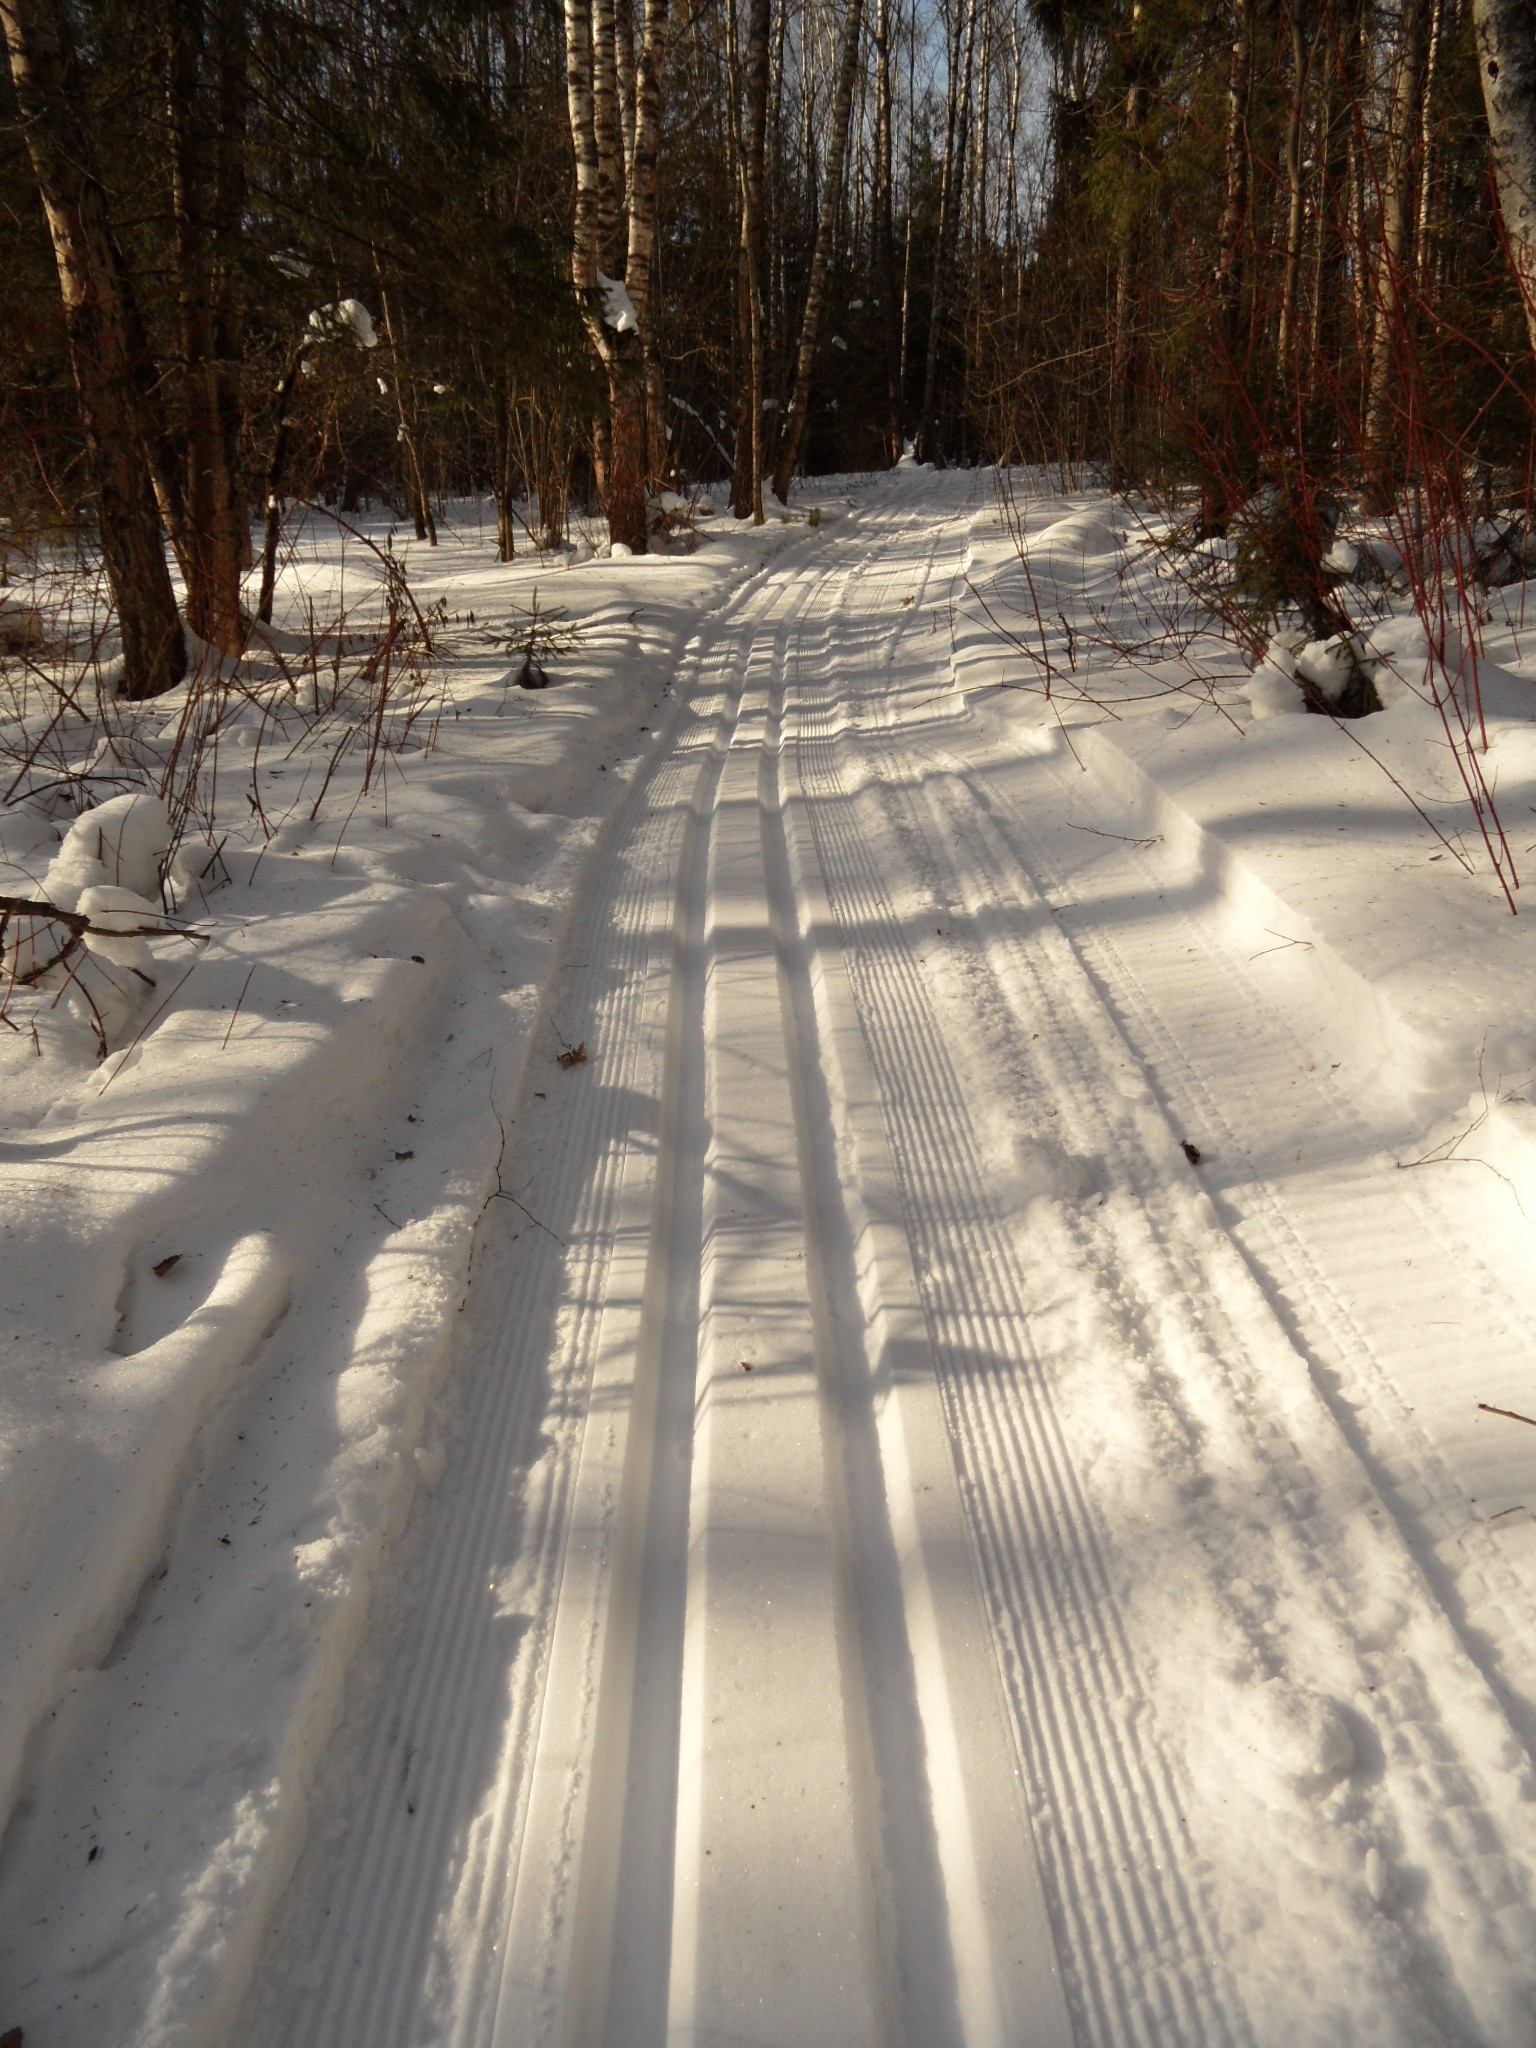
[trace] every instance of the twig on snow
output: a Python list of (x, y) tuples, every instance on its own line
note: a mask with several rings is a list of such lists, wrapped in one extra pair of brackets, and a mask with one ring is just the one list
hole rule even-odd
[(1514, 1411), (1480, 1401), (1477, 1405), (1479, 1410), (1536, 1427), (1536, 1418)]

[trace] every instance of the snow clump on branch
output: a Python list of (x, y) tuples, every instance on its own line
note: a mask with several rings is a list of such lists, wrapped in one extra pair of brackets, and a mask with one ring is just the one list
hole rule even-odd
[(308, 317), (308, 326), (321, 341), (338, 339), (350, 333), (362, 348), (369, 351), (378, 345), (378, 338), (370, 315), (364, 305), (356, 298), (348, 298), (311, 311)]
[(602, 297), (602, 311), (604, 323), (618, 334), (639, 332), (639, 324), (637, 311), (623, 281), (608, 277), (598, 272), (598, 284)]

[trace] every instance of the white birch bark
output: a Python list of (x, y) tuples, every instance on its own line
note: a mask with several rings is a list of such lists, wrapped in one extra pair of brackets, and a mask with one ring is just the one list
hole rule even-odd
[(1536, 351), (1536, 0), (1473, 0), (1473, 19), (1500, 211), (1511, 264), (1521, 293), (1531, 345)]

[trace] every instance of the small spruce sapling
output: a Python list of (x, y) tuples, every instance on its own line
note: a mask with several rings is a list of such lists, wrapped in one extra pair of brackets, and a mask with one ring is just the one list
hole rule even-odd
[(507, 678), (507, 684), (526, 689), (543, 689), (550, 685), (545, 663), (569, 652), (579, 644), (584, 629), (568, 619), (565, 607), (541, 608), (536, 585), (531, 592), (528, 607), (516, 606), (504, 644), (508, 653), (516, 658), (517, 665)]

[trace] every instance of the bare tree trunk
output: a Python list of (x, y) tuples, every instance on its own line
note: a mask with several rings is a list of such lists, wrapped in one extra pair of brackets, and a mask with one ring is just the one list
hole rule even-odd
[[(576, 171), (571, 273), (592, 347), (606, 371), (610, 412), (598, 471), (612, 539), (639, 553), (646, 549), (647, 397), (647, 331), (655, 239), (662, 82), (669, 24), (668, 0), (647, 0), (635, 91), (633, 164), (628, 186), (628, 230), (624, 279), (635, 320), (616, 326), (598, 285), (603, 257), (604, 185), (619, 178), (620, 126), (610, 115), (608, 75), (598, 81), (594, 56), (594, 0), (565, 0), (567, 104)], [(595, 0), (611, 57), (614, 31), (613, 0)]]
[(400, 355), (381, 267), (375, 251), (374, 262), (380, 297), (381, 315), (391, 372), (392, 392), (396, 400), (397, 426), (397, 444), (405, 449), (407, 477), (416, 538), (437, 547), (439, 539), (401, 372)]
[(1419, 199), (1415, 243), (1415, 264), (1417, 280), (1422, 291), (1431, 274), (1430, 259), (1433, 237), (1436, 151), (1433, 118), (1433, 109), (1440, 57), (1445, 37), (1445, 0), (1433, 0), (1420, 118), (1420, 154)]
[(531, 458), (523, 465), (530, 476), (538, 502), (538, 546), (547, 551), (559, 550), (565, 539), (568, 492), (567, 456), (568, 442), (564, 416), (557, 399), (553, 404), (534, 397), (529, 404)]
[(751, 324), (747, 260), (747, 209), (744, 160), (745, 148), (737, 0), (725, 0), (725, 65), (728, 108), (727, 137), (731, 174), (737, 202), (737, 228), (734, 285), (736, 336), (735, 368), (738, 394), (731, 477), (731, 509), (737, 518), (747, 518), (751, 508), (751, 427), (753, 400), (751, 372)]
[[(739, 413), (736, 460), (733, 481), (733, 510), (757, 524), (763, 523), (763, 403), (765, 395), (763, 224), (771, 0), (749, 0), (747, 49), (739, 133), (734, 126), (740, 205), (740, 230), (738, 242), (738, 317), (741, 351), (746, 374)], [(733, 108), (741, 104), (733, 83)]]
[(766, 392), (764, 269), (765, 150), (768, 107), (771, 0), (750, 0), (746, 84), (746, 120), (744, 159), (745, 191), (744, 222), (749, 323), (750, 473), (750, 515), (755, 524), (764, 523), (763, 484), (765, 463), (763, 402)]
[(667, 415), (663, 358), (657, 335), (655, 321), (647, 322), (642, 338), (642, 365), (645, 417), (645, 465), (647, 479), (661, 487), (670, 484), (669, 463), (670, 435)]
[[(263, 509), (264, 530), (261, 573), (256, 617), (263, 625), (271, 622), (273, 612), (277, 553), (281, 537), (282, 517), (281, 492), (293, 427), (289, 408), (302, 368), (306, 345), (302, 340), (290, 355), (277, 388), (277, 426), (267, 477)], [(354, 509), (349, 501), (344, 503), (345, 511)]]
[[(594, 109), (592, 38), (592, 0), (564, 0), (567, 101), (574, 156), (575, 182), (572, 263), (572, 283), (582, 301), (590, 327), (600, 262), (600, 172)], [(600, 336), (593, 337), (601, 353)]]
[[(1130, 487), (1129, 443), (1134, 423), (1132, 374), (1135, 363), (1135, 336), (1132, 280), (1140, 244), (1140, 224), (1132, 208), (1122, 221), (1117, 255), (1110, 366), (1110, 483), (1113, 490), (1122, 491)], [(1127, 130), (1139, 159), (1142, 145), (1141, 137), (1149, 109), (1149, 94), (1145, 79), (1134, 75), (1127, 89), (1125, 115)]]
[(1308, 451), (1326, 464), (1334, 460), (1339, 443), (1342, 419), (1355, 413), (1353, 401), (1346, 399), (1346, 382), (1355, 354), (1354, 340), (1345, 323), (1355, 261), (1348, 227), (1351, 198), (1349, 145), (1364, 92), (1359, 73), (1361, 0), (1343, 0), (1332, 15), (1327, 41), (1322, 110), (1321, 169), (1316, 215), (1310, 344), (1311, 364), (1305, 429)]
[(1277, 341), (1277, 366), (1282, 388), (1294, 393), (1299, 383), (1294, 359), (1299, 311), (1301, 258), (1305, 224), (1305, 169), (1303, 157), (1304, 124), (1312, 51), (1303, 20), (1304, 0), (1294, 0), (1289, 36), (1292, 62), (1292, 90), (1285, 135), (1285, 165), (1288, 202), (1281, 300)]
[(632, 0), (614, 0), (614, 45), (620, 121), (623, 139), (623, 188), (627, 193), (633, 181), (636, 140), (636, 67)]
[(494, 492), (497, 516), (497, 559), (503, 563), (515, 560), (515, 526), (513, 510), (515, 469), (513, 424), (516, 401), (514, 392), (510, 388), (497, 392), (493, 419), (494, 473)]
[(1249, 123), (1253, 71), (1252, 0), (1234, 0), (1225, 128), (1225, 201), (1218, 234), (1217, 295), (1220, 341), (1229, 366), (1235, 366), (1240, 348), (1245, 272), (1244, 258), (1251, 190), (1251, 149)]
[(1379, 499), (1392, 495), (1382, 469), (1388, 462), (1396, 347), (1401, 335), (1404, 281), (1413, 271), (1412, 233), (1415, 222), (1413, 156), (1425, 85), (1431, 21), (1431, 0), (1406, 0), (1401, 20), (1382, 182), (1382, 231), (1376, 274), (1376, 299), (1364, 434), (1366, 463)]
[(874, 228), (874, 269), (881, 300), (881, 331), (885, 344), (886, 410), (885, 447), (888, 461), (893, 467), (900, 459), (903, 443), (900, 336), (896, 312), (897, 294), (894, 246), (893, 192), (893, 118), (890, 59), (890, 0), (877, 0), (875, 27), (876, 71), (876, 114)]
[(594, 136), (597, 150), (599, 186), (598, 262), (602, 271), (617, 275), (620, 265), (620, 232), (625, 189), (625, 158), (619, 112), (616, 27), (614, 0), (592, 0), (591, 20)]
[(858, 62), (863, 0), (848, 0), (831, 129), (827, 147), (821, 209), (797, 351), (795, 383), (785, 427), (774, 468), (774, 488), (781, 501), (786, 501), (808, 418), (812, 376), (832, 249), (841, 210), (842, 187)]
[(939, 217), (936, 237), (922, 407), (916, 450), (919, 460), (933, 461), (938, 350), (958, 179), (963, 113), (963, 97), (968, 88), (969, 44), (974, 25), (976, 0), (952, 0), (954, 16), (950, 41), (945, 150), (941, 172)]
[(657, 165), (661, 140), (662, 86), (668, 47), (669, 25), (669, 0), (647, 0), (636, 90), (636, 136), (633, 179), (629, 197), (628, 244), (624, 278), (642, 334), (648, 326), (657, 220)]
[(1529, 338), (1536, 350), (1536, 0), (1473, 0), (1473, 20), (1499, 205), (1510, 261), (1523, 301)]
[(103, 188), (94, 172), (83, 102), (83, 81), (67, 18), (56, 0), (0, 0), (0, 15), (22, 127), (50, 231), (59, 277), (69, 352), (97, 491), (97, 510), (104, 564), (118, 613), (125, 665), (123, 693), (147, 698), (177, 686), (187, 670), (186, 645), (167, 566), (137, 395), (150, 374), (134, 348), (139, 329), (126, 270), (111, 227)]
[[(211, 21), (203, 0), (169, 0), (166, 17), (167, 91), (183, 366), (183, 421), (186, 462), (186, 570), (189, 623), (200, 636), (227, 653), (239, 653), (247, 631), (239, 591), (250, 539), (239, 471), (241, 407), (238, 383), (239, 321), (232, 272), (233, 247), (243, 216), (246, 85), (245, 20), (239, 0), (215, 0)], [(212, 95), (200, 91), (205, 66), (213, 72)]]

